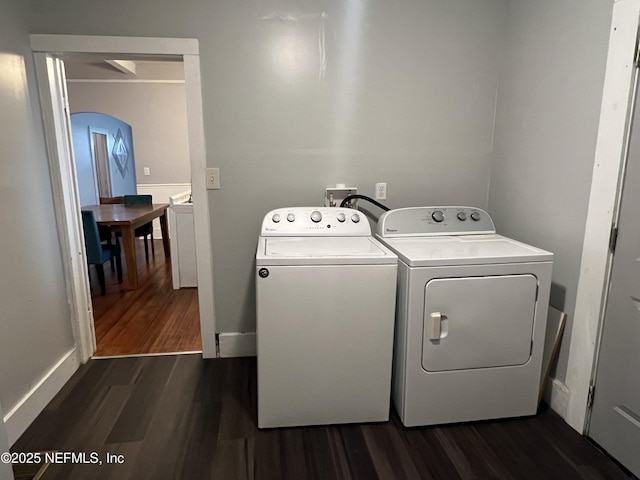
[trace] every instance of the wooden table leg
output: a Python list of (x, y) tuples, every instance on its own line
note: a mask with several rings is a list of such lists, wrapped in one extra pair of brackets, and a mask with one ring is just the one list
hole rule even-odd
[(138, 289), (137, 261), (135, 244), (134, 229), (130, 226), (122, 226), (121, 230), (122, 234), (122, 241), (127, 267), (127, 276), (130, 289)]
[(159, 218), (160, 221), (164, 252), (166, 258), (170, 258), (170, 244), (167, 219), (167, 210), (165, 209), (163, 214)]

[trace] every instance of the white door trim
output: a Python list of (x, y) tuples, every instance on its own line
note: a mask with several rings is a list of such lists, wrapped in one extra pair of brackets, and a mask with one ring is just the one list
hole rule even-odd
[[(86, 256), (79, 220), (79, 203), (70, 140), (61, 136), (55, 120), (56, 104), (49, 87), (52, 80), (60, 83), (61, 76), (57, 78), (52, 68), (56, 55), (67, 53), (106, 53), (122, 55), (170, 55), (181, 56), (184, 62), (187, 115), (194, 209), (196, 252), (198, 263), (198, 290), (203, 356), (210, 359), (216, 356), (215, 324), (215, 311), (213, 291), (213, 267), (211, 253), (209, 204), (205, 183), (206, 154), (204, 133), (198, 40), (194, 39), (48, 35), (33, 34), (31, 38), (31, 45), (36, 57), (37, 72), (54, 194), (54, 202), (58, 218), (59, 231), (64, 259), (74, 258), (82, 266), (81, 270), (65, 271), (72, 311), (72, 321), (82, 363), (86, 361), (95, 351), (95, 344), (89, 285), (85, 274)], [(85, 300), (88, 305), (86, 310), (74, 309), (73, 305), (84, 305)], [(69, 182), (69, 176), (73, 173), (73, 181)]]
[(570, 394), (566, 412), (560, 412), (570, 426), (579, 432), (585, 433), (588, 411), (587, 404), (589, 389), (594, 373), (599, 330), (603, 315), (611, 265), (611, 255), (609, 251), (610, 230), (617, 214), (621, 176), (624, 164), (632, 102), (634, 82), (634, 67), (640, 12), (640, 0), (619, 0), (614, 3), (600, 117), (587, 216), (569, 355), (566, 382)]
[(30, 36), (32, 51), (64, 53), (103, 53), (126, 54), (171, 55), (181, 56), (186, 55), (199, 55), (199, 44), (197, 39), (181, 38), (135, 37), (100, 36), (34, 34)]
[(64, 114), (68, 107), (65, 84), (61, 79), (65, 77), (62, 71), (64, 67), (61, 61), (44, 53), (35, 53), (34, 58), (44, 125), (45, 137), (53, 194), (53, 202), (60, 243), (73, 331), (81, 362), (85, 362), (95, 352), (95, 335), (90, 290), (86, 269), (86, 254), (80, 217), (80, 208), (75, 163), (71, 161), (72, 145), (70, 134), (69, 116)]
[(203, 357), (208, 358), (213, 358), (217, 356), (215, 314), (214, 304), (213, 263), (211, 251), (209, 201), (205, 186), (206, 152), (204, 129), (199, 55), (185, 54), (183, 58), (185, 80), (186, 84), (185, 89), (187, 112), (192, 191), (197, 271), (199, 307)]

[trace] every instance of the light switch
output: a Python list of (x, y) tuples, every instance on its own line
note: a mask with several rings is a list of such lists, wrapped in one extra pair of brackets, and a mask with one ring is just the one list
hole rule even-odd
[(206, 188), (210, 190), (215, 189), (220, 189), (220, 179), (219, 168), (206, 168)]

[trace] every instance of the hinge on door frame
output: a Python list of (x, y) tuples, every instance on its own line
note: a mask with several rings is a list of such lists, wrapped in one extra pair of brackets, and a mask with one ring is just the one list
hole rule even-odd
[(593, 405), (594, 393), (595, 389), (595, 385), (591, 384), (589, 387), (587, 403), (587, 409), (589, 410), (591, 409)]
[(619, 230), (616, 225), (612, 225), (611, 229), (609, 247), (610, 252), (614, 254), (616, 246)]

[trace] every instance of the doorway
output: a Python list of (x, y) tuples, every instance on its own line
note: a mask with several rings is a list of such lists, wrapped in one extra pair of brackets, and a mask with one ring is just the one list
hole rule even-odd
[[(164, 257), (161, 239), (163, 235), (159, 220), (152, 221), (152, 235), (135, 239), (138, 287), (132, 292), (126, 282), (120, 285), (113, 268), (106, 271), (106, 289), (103, 295), (97, 287), (99, 282), (94, 269), (89, 269), (96, 342), (96, 357), (167, 353), (198, 352), (202, 349), (198, 314), (197, 279), (186, 285), (171, 282), (173, 270), (188, 258), (193, 260), (195, 277), (195, 245), (191, 242), (189, 251), (174, 248), (185, 243), (185, 225), (178, 229), (172, 219), (177, 211), (193, 207), (178, 202), (178, 198), (189, 197), (191, 190), (185, 91), (184, 68), (182, 59), (153, 56), (140, 59), (116, 60), (113, 55), (91, 54), (67, 54), (62, 58), (64, 64), (81, 209), (100, 204), (103, 209), (121, 209), (128, 195), (145, 195), (154, 204), (171, 204), (167, 212), (171, 244), (171, 259)], [(109, 234), (107, 227), (102, 227), (102, 236), (120, 244), (121, 255), (127, 256), (120, 238)], [(125, 72), (112, 66), (124, 63), (129, 67)], [(122, 264), (127, 278), (130, 261)], [(194, 238), (192, 221), (190, 236)]]
[(111, 186), (110, 170), (108, 165), (109, 161), (109, 157), (107, 147), (107, 138), (108, 132), (101, 132), (96, 129), (90, 129), (91, 141), (91, 149), (94, 167), (96, 174), (97, 191), (100, 198), (109, 198), (113, 196)]
[(74, 332), (82, 361), (86, 361), (95, 351), (96, 345), (90, 289), (86, 276), (86, 258), (79, 213), (78, 188), (75, 180), (69, 123), (68, 98), (64, 68), (64, 56), (74, 54), (109, 54), (125, 60), (161, 55), (182, 60), (184, 64), (190, 165), (194, 215), (194, 223), (199, 292), (198, 301), (203, 358), (216, 357), (215, 323), (208, 198), (206, 194), (204, 178), (206, 162), (203, 124), (198, 41), (189, 39), (158, 39), (127, 37), (105, 37), (50, 35), (31, 35), (31, 41), (34, 54), (45, 127), (58, 225), (66, 266), (65, 276), (68, 284)]

